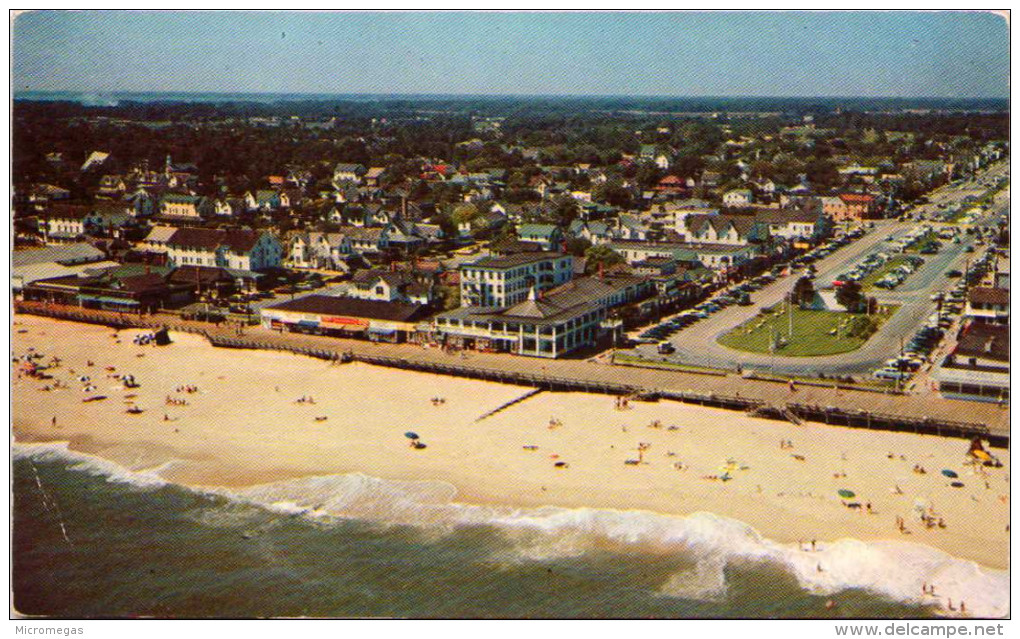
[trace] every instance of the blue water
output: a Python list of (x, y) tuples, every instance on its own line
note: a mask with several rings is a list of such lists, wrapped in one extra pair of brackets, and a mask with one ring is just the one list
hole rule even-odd
[[(913, 617), (934, 615), (934, 609), (897, 601), (867, 588), (844, 587), (828, 593), (809, 592), (785, 564), (766, 558), (745, 558), (702, 543), (659, 545), (640, 535), (573, 534), (568, 529), (516, 525), (535, 517), (494, 516), (491, 521), (426, 517), (416, 525), (399, 523), (401, 508), (390, 503), (392, 517), (359, 519), (311, 514), (305, 507), (255, 503), (254, 495), (276, 500), (280, 488), (219, 494), (192, 490), (70, 454), (44, 450), (43, 454), (16, 452), (14, 463), (13, 591), (15, 608), (24, 614), (66, 616), (253, 617), (271, 616), (362, 617), (823, 617)], [(378, 491), (387, 484), (359, 476), (357, 484), (310, 480), (299, 485), (321, 500), (328, 485), (353, 507), (369, 488), (378, 515)], [(445, 512), (449, 506), (432, 504), (422, 512)], [(574, 512), (559, 510), (543, 524)], [(831, 598), (839, 605), (829, 611), (824, 604)]]

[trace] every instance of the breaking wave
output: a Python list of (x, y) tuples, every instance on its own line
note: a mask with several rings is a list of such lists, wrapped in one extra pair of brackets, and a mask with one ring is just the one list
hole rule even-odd
[[(864, 541), (848, 539), (819, 543), (816, 551), (767, 539), (745, 523), (703, 511), (680, 517), (649, 512), (586, 508), (537, 507), (525, 508), (456, 503), (456, 488), (446, 482), (385, 480), (358, 473), (307, 477), (236, 489), (214, 488), (189, 488), (199, 493), (218, 496), (290, 516), (303, 516), (318, 522), (352, 519), (383, 524), (413, 526), (429, 533), (448, 532), (470, 526), (489, 526), (511, 542), (512, 556), (499, 558), (508, 561), (546, 560), (580, 555), (599, 549), (677, 553), (694, 559), (694, 567), (672, 574), (659, 588), (659, 596), (716, 601), (727, 593), (726, 570), (728, 566), (758, 562), (777, 566), (793, 576), (806, 592), (826, 596), (850, 589), (862, 589), (901, 603), (930, 606), (951, 615), (946, 601), (966, 601), (968, 614), (981, 617), (1003, 617), (1009, 615), (1009, 572), (987, 568), (928, 546), (898, 541)], [(69, 450), (66, 443), (14, 444), (13, 459), (65, 462), (69, 469), (107, 477), (108, 481), (129, 484), (140, 489), (154, 489), (168, 484), (158, 476), (161, 468), (133, 471), (94, 456)], [(937, 584), (938, 598), (921, 594), (924, 583)]]

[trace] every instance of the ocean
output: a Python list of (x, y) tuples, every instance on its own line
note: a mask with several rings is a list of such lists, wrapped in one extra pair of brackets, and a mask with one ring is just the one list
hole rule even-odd
[(187, 488), (161, 480), (158, 469), (135, 473), (95, 457), (67, 450), (66, 444), (15, 444), (13, 456), (13, 603), (20, 614), (65, 617), (305, 617), (522, 618), (672, 618), (933, 617), (938, 613), (907, 588), (916, 570), (935, 571), (941, 581), (965, 580), (974, 597), (967, 607), (1007, 612), (1009, 573), (984, 570), (931, 549), (897, 554), (902, 565), (892, 565), (883, 549), (847, 539), (820, 554), (831, 568), (818, 574), (813, 556), (764, 539), (739, 522), (704, 514), (682, 517), (614, 511), (469, 506), (452, 502), (453, 488), (439, 482), (389, 482), (360, 474), (300, 479), (236, 490)]

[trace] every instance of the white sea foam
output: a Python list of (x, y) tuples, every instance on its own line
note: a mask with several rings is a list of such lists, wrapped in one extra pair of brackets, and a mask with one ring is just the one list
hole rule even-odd
[[(200, 490), (283, 514), (306, 516), (320, 522), (335, 517), (414, 526), (434, 533), (474, 525), (494, 526), (508, 539), (518, 560), (541, 560), (580, 555), (593, 549), (609, 547), (669, 553), (678, 551), (697, 560), (692, 568), (671, 575), (659, 588), (660, 596), (716, 600), (727, 592), (725, 569), (733, 563), (764, 562), (786, 569), (806, 591), (829, 596), (847, 589), (864, 589), (902, 603), (934, 605), (948, 614), (947, 601), (966, 601), (968, 614), (984, 617), (1001, 617), (1009, 615), (1009, 572), (986, 568), (925, 545), (896, 541), (864, 541), (849, 539), (818, 543), (816, 551), (766, 539), (753, 528), (737, 520), (703, 512), (679, 517), (648, 512), (585, 508), (485, 506), (455, 503), (456, 489), (445, 482), (385, 480), (355, 473), (343, 475), (307, 477), (233, 490), (214, 488)], [(71, 468), (146, 488), (165, 484), (155, 469), (137, 473), (96, 457), (67, 450), (67, 443), (15, 444), (14, 457), (71, 462)], [(936, 584), (938, 598), (922, 595), (922, 584)]]
[(167, 462), (154, 468), (133, 471), (107, 459), (81, 452), (70, 450), (68, 442), (22, 443), (15, 442), (12, 447), (12, 456), (13, 460), (24, 459), (39, 461), (58, 461), (67, 463), (69, 469), (85, 472), (91, 475), (104, 477), (111, 482), (128, 484), (138, 488), (150, 489), (164, 486), (170, 483), (160, 477), (158, 473), (169, 467), (174, 462)]

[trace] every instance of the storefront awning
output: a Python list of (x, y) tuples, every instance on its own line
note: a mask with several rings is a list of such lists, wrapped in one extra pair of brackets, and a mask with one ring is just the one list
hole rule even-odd
[(313, 328), (317, 328), (319, 325), (319, 323), (315, 321), (305, 320), (301, 320), (296, 324), (299, 326)]
[(397, 331), (396, 329), (371, 327), (367, 330), (371, 334), (386, 336), (394, 335)]
[(139, 302), (135, 300), (103, 296), (81, 295), (80, 300), (88, 302), (96, 302), (110, 304), (116, 304), (130, 306), (138, 306)]

